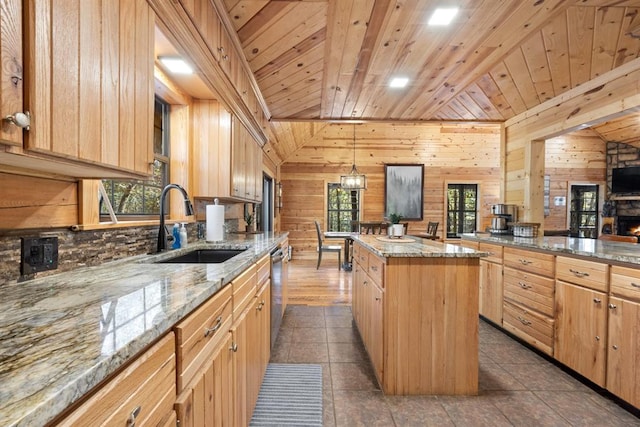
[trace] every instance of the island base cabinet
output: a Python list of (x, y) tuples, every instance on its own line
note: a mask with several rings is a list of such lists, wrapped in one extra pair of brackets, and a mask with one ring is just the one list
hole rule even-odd
[(502, 265), (497, 263), (481, 260), (480, 263), (480, 283), (479, 306), (479, 313), (491, 322), (501, 326), (503, 319), (503, 310), (502, 306), (503, 294), (503, 280)]
[(607, 339), (607, 295), (602, 292), (574, 285), (558, 280), (556, 284), (556, 330), (554, 346), (554, 357), (559, 361), (577, 372), (601, 387), (605, 386), (606, 353)]
[(382, 385), (384, 393), (390, 395), (409, 395), (430, 394), (453, 395), (476, 395), (478, 391), (478, 304), (479, 260), (475, 258), (389, 258), (385, 273), (385, 290), (383, 310), (383, 335), (379, 338), (384, 340), (384, 368)]
[(634, 406), (640, 409), (640, 338), (637, 333), (640, 328), (640, 304), (619, 298), (611, 297), (609, 301), (609, 337), (608, 346), (607, 381), (606, 388), (614, 394)]

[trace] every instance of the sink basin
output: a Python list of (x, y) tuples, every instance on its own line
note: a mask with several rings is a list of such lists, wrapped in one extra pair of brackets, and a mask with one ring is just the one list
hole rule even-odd
[(158, 263), (222, 263), (244, 252), (247, 249), (202, 249), (198, 250), (195, 250), (182, 255), (167, 259), (162, 261), (158, 261)]

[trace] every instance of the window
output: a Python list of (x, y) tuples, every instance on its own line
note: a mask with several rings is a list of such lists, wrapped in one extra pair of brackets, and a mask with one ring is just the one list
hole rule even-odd
[[(129, 216), (139, 218), (143, 216), (157, 216), (160, 212), (159, 200), (162, 190), (168, 182), (169, 154), (169, 113), (170, 105), (156, 97), (154, 112), (154, 132), (153, 136), (154, 156), (153, 176), (148, 180), (103, 180), (103, 184), (115, 213), (118, 217)], [(108, 216), (108, 211), (105, 204), (100, 199), (100, 216)]]
[(570, 222), (570, 236), (574, 237), (597, 238), (598, 222), (598, 185), (571, 185), (571, 199)]
[(476, 231), (477, 217), (477, 184), (448, 184), (447, 195), (447, 238), (459, 238), (461, 233), (470, 233)]
[(352, 231), (352, 221), (359, 221), (359, 190), (343, 190), (339, 183), (328, 183), (328, 201), (327, 224), (327, 231)]

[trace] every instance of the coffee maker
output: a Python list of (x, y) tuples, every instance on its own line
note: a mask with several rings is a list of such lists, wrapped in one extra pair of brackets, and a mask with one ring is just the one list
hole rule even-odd
[(493, 234), (513, 234), (513, 225), (517, 220), (517, 206), (508, 204), (497, 204), (491, 206), (491, 212), (493, 216), (491, 220), (491, 226), (489, 230)]

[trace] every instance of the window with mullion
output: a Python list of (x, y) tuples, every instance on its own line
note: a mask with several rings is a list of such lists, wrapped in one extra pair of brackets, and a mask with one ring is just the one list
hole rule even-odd
[(329, 183), (327, 196), (327, 231), (352, 231), (352, 225), (353, 221), (359, 221), (359, 190), (345, 190), (337, 183)]
[(459, 238), (462, 233), (470, 233), (476, 230), (477, 222), (477, 184), (448, 184), (447, 193), (447, 238)]

